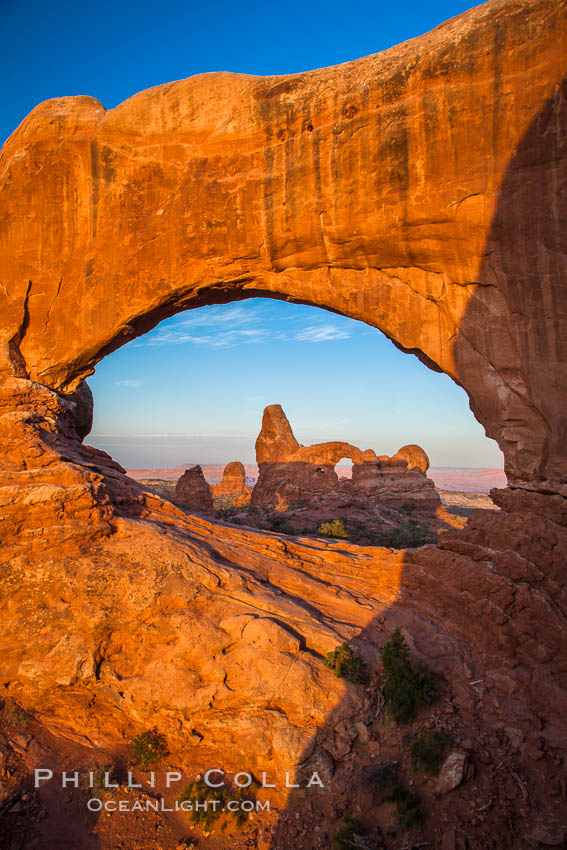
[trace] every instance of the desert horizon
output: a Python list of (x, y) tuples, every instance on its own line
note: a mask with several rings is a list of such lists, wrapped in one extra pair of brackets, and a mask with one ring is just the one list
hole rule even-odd
[[(501, 488), (506, 486), (506, 477), (503, 469), (494, 468), (460, 467), (437, 467), (431, 466), (427, 473), (432, 479), (438, 489), (452, 491), (488, 494), (492, 488)], [(127, 474), (137, 480), (155, 479), (168, 481), (177, 480), (185, 470), (197, 465), (201, 466), (205, 479), (211, 484), (216, 484), (220, 482), (226, 463), (209, 463), (196, 460), (191, 462), (183, 463), (170, 468), (151, 468), (127, 469)], [(255, 483), (258, 476), (258, 464), (244, 463), (245, 472), (247, 483)], [(336, 465), (337, 475), (349, 478), (352, 474), (351, 466)]]

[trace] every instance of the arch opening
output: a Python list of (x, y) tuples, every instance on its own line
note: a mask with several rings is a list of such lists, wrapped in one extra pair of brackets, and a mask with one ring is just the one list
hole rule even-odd
[(349, 457), (342, 457), (336, 462), (334, 469), (339, 481), (343, 480), (347, 480), (351, 479), (352, 475), (353, 460)]
[[(403, 355), (383, 334), (365, 324), (317, 308), (268, 299), (251, 299), (227, 305), (213, 305), (181, 313), (103, 360), (91, 381), (96, 399), (94, 429), (87, 443), (107, 451), (146, 487), (191, 512), (284, 533), (330, 536), (329, 523), (340, 519), (339, 535), (359, 544), (403, 546), (435, 541), (438, 530), (462, 525), (462, 511), (470, 499), (453, 494), (448, 508), (433, 486), (438, 473), (442, 484), (450, 469), (454, 480), (447, 489), (476, 491), (489, 508), (488, 488), (503, 481), (501, 453), (483, 434), (467, 406), (465, 393), (444, 375), (426, 369), (416, 358)], [(266, 426), (266, 411), (280, 405), (281, 412)], [(434, 471), (428, 475), (428, 454), (433, 460)]]

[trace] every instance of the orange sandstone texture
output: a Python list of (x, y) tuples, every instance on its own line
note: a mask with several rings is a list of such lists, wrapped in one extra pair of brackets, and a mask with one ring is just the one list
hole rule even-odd
[(176, 483), (175, 492), (175, 503), (191, 511), (208, 513), (213, 511), (213, 498), (210, 486), (205, 479), (200, 465), (195, 466), (186, 470)]
[[(327, 776), (341, 769), (373, 711), (360, 687), (336, 680), (322, 664), (322, 655), (347, 639), (375, 672), (380, 648), (395, 626), (403, 626), (415, 652), (443, 677), (460, 724), (479, 724), (497, 738), (509, 769), (523, 781), (527, 799), (511, 772), (507, 803), (481, 815), (521, 826), (518, 842), (558, 819), (562, 792), (552, 784), (567, 755), (567, 597), (566, 425), (564, 184), (566, 4), (555, 0), (495, 0), (448, 22), (420, 39), (336, 68), (274, 79), (213, 73), (145, 91), (109, 112), (91, 97), (63, 98), (39, 105), (14, 133), (0, 155), (0, 418), (2, 433), (0, 480), (0, 643), (2, 695), (17, 698), (54, 732), (93, 747), (118, 745), (157, 724), (180, 764), (285, 770), (316, 763)], [(82, 445), (93, 412), (84, 379), (105, 354), (182, 309), (264, 294), (320, 305), (378, 326), (402, 348), (452, 376), (468, 392), (474, 413), (504, 450), (511, 489), (494, 493), (501, 511), (475, 511), (467, 528), (411, 552), (278, 536), (194, 518), (132, 481), (107, 454)], [(283, 444), (293, 454), (303, 451), (287, 434)]]

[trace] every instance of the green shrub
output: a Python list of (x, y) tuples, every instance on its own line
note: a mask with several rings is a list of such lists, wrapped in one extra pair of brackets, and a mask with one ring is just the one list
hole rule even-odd
[(165, 737), (155, 728), (141, 733), (132, 740), (132, 745), (136, 759), (142, 768), (145, 769), (157, 764), (167, 757), (169, 754)]
[(389, 710), (398, 724), (412, 722), (420, 709), (433, 703), (438, 695), (438, 682), (423, 663), (410, 661), (410, 649), (398, 627), (383, 648), (381, 654), (384, 670), (383, 693)]
[(21, 731), (25, 731), (32, 720), (32, 715), (22, 707), (12, 698), (8, 698), (4, 703), (2, 712), (4, 721), (7, 726), (15, 730)]
[(439, 731), (431, 731), (423, 730), (413, 741), (410, 746), (410, 751), (412, 762), (414, 769), (422, 768), (433, 775), (438, 775), (440, 769), (443, 763), (444, 755), (448, 745), (448, 736)]
[(427, 544), (436, 542), (436, 534), (431, 531), (428, 526), (418, 522), (411, 518), (408, 522), (408, 533), (407, 548), (416, 548)]
[(345, 523), (342, 519), (336, 519), (321, 523), (318, 530), (318, 534), (322, 536), (347, 539), (348, 535), (347, 529)]
[(344, 824), (339, 831), (333, 838), (333, 847), (337, 850), (348, 850), (353, 847), (356, 847), (355, 840), (355, 836), (363, 836), (368, 833), (368, 829), (363, 822), (350, 816), (346, 813), (343, 817)]
[[(109, 776), (109, 786), (113, 781), (113, 775), (116, 768), (114, 763), (110, 763), (102, 766), (91, 765), (86, 773), (82, 774), (80, 786), (83, 791), (93, 798), (104, 800), (110, 798), (116, 789), (111, 787), (107, 787), (106, 778), (106, 772)], [(90, 773), (93, 772), (93, 786), (90, 785)]]
[(239, 808), (231, 812), (226, 812), (226, 804), (230, 801), (254, 800), (256, 792), (260, 786), (255, 780), (248, 788), (224, 786), (217, 788), (211, 788), (201, 779), (197, 779), (186, 787), (179, 798), (180, 802), (191, 801), (193, 805), (198, 804), (198, 808), (194, 807), (190, 813), (190, 820), (206, 831), (210, 831), (222, 818), (220, 828), (223, 832), (228, 823), (228, 818), (232, 817), (237, 828), (242, 827), (248, 818), (250, 813)]
[(329, 670), (333, 671), (338, 678), (344, 678), (354, 683), (362, 683), (368, 681), (368, 674), (366, 665), (364, 661), (354, 653), (350, 646), (346, 643), (343, 643), (327, 654), (323, 663)]
[(419, 797), (415, 792), (411, 792), (400, 785), (394, 789), (392, 793), (387, 799), (395, 804), (396, 813), (398, 826), (400, 830), (408, 830), (422, 820), (423, 815), (421, 810)]
[(272, 530), (276, 531), (278, 533), (293, 535), (294, 531), (289, 521), (288, 517), (279, 515), (272, 515), (269, 520), (270, 525)]
[(388, 537), (385, 545), (389, 548), (399, 549), (404, 547), (404, 543), (402, 539), (401, 534), (399, 530), (395, 530)]

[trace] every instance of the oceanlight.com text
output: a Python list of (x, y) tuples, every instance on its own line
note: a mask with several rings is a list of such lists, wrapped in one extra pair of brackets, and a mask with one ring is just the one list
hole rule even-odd
[(125, 799), (104, 801), (96, 797), (88, 799), (87, 808), (94, 813), (103, 810), (110, 813), (117, 811), (122, 812), (172, 812), (176, 811), (189, 812), (228, 812), (232, 813), (240, 811), (245, 813), (270, 811), (270, 800), (231, 800), (223, 803), (219, 800), (190, 800), (174, 801), (172, 805), (167, 805), (163, 798), (155, 799), (133, 800)]

